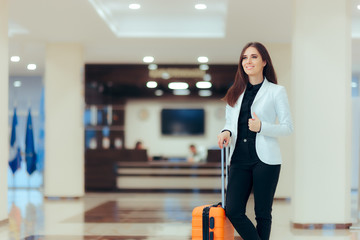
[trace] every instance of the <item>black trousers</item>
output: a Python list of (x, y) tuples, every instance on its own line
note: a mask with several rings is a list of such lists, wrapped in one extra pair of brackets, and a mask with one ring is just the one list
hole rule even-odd
[[(271, 214), (274, 195), (278, 181), (281, 165), (268, 165), (259, 160), (255, 163), (251, 164), (232, 164), (230, 167), (229, 179), (226, 197), (226, 214), (236, 230), (244, 240), (269, 240), (270, 236), (272, 218)], [(255, 205), (255, 212), (257, 225), (255, 227), (246, 215), (246, 207), (252, 188), (254, 193)]]

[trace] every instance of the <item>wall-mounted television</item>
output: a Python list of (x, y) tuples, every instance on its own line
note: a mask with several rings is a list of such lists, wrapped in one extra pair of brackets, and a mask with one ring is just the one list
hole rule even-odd
[(161, 131), (163, 135), (203, 135), (205, 131), (205, 114), (204, 109), (162, 109), (161, 114)]

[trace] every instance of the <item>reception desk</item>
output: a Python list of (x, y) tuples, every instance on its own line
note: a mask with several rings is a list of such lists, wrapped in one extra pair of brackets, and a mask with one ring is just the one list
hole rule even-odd
[(220, 163), (218, 152), (213, 153), (218, 156), (213, 157), (214, 162), (198, 163), (190, 163), (182, 161), (174, 162), (164, 160), (156, 161), (149, 161), (145, 150), (109, 150), (105, 151), (87, 150), (85, 154), (85, 187), (86, 191), (129, 191), (138, 192), (151, 191), (178, 191), (185, 192), (190, 191), (216, 192), (220, 191), (221, 185), (221, 172)]
[(156, 192), (169, 191), (190, 192), (194, 191), (209, 192), (218, 192), (221, 188), (221, 172), (220, 163), (196, 163), (158, 161), (154, 162), (145, 163), (125, 162), (120, 162), (118, 163), (116, 183), (118, 190), (125, 191), (144, 192), (142, 191)]
[(148, 162), (147, 151), (145, 150), (121, 149), (109, 149), (105, 150), (99, 149), (100, 150), (94, 149), (96, 150), (85, 150), (85, 191), (116, 191), (117, 189), (116, 181), (117, 175), (118, 162)]

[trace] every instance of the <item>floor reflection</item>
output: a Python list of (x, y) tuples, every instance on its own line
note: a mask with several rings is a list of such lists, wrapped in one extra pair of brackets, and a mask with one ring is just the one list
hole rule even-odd
[[(186, 240), (191, 239), (191, 211), (195, 206), (217, 202), (221, 197), (217, 194), (183, 193), (148, 193), (144, 194), (136, 193), (110, 193), (104, 194), (90, 193), (81, 199), (66, 199), (44, 200), (42, 192), (37, 190), (9, 190), (8, 204), (9, 220), (7, 224), (0, 225), (0, 240), (61, 240), (155, 240)], [(319, 230), (306, 230), (292, 229), (290, 225), (291, 201), (275, 201), (273, 212), (273, 219), (272, 240), (360, 240), (359, 230), (336, 230), (330, 227)], [(250, 219), (254, 220), (253, 206), (250, 200), (248, 212)], [(356, 202), (352, 202), (355, 208), (357, 206)], [(236, 236), (236, 240), (241, 239)]]
[(13, 239), (15, 240), (20, 239), (28, 233), (36, 232), (42, 230), (44, 225), (43, 208), (43, 195), (40, 191), (36, 189), (32, 190), (26, 189), (20, 189), (16, 190), (8, 190), (8, 208), (9, 212), (8, 235), (9, 235), (8, 239)]

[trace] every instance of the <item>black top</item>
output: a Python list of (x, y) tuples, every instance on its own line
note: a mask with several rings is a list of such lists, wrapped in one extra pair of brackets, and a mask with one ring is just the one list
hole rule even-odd
[(250, 130), (248, 126), (248, 119), (252, 118), (251, 113), (251, 106), (254, 100), (257, 93), (262, 85), (263, 81), (262, 83), (255, 85), (248, 83), (245, 91), (241, 106), (240, 113), (238, 119), (238, 134), (236, 143), (233, 155), (233, 159), (236, 158), (235, 162), (239, 162), (246, 163), (254, 162), (257, 157), (255, 146), (255, 139), (257, 133)]
[(243, 98), (239, 116), (238, 121), (238, 139), (241, 138), (251, 138), (255, 139), (256, 135), (256, 132), (251, 132), (253, 131), (249, 130), (248, 123), (248, 119), (252, 118), (251, 111), (251, 106), (253, 102), (258, 91), (262, 85), (262, 83), (255, 85), (250, 84), (252, 83), (248, 83)]

